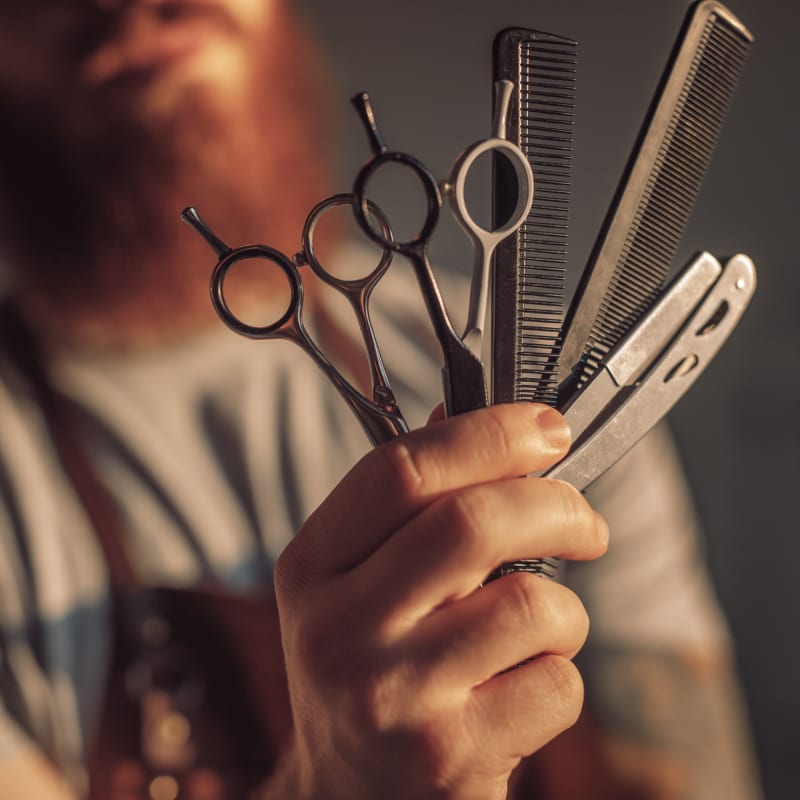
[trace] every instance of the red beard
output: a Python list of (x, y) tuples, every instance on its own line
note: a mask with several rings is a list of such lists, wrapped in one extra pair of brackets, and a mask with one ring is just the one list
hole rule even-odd
[(178, 219), (181, 208), (194, 204), (224, 240), (233, 245), (262, 241), (292, 254), (297, 247), (305, 214), (326, 192), (332, 134), (316, 57), (299, 25), (279, 11), (269, 38), (258, 51), (244, 103), (233, 108), (219, 92), (202, 84), (192, 87), (167, 109), (151, 110), (136, 102), (136, 87), (94, 89), (48, 108), (12, 108), (0, 133), (0, 174), (5, 245), (24, 304), (52, 321), (57, 333), (137, 342), (191, 329), (212, 320), (206, 283), (215, 259), (205, 244)]

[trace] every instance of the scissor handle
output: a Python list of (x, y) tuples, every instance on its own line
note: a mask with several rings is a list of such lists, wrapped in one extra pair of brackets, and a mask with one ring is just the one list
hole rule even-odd
[[(223, 323), (239, 334), (254, 339), (282, 338), (293, 341), (305, 351), (325, 374), (358, 419), (371, 442), (377, 446), (409, 430), (396, 404), (379, 406), (362, 395), (334, 366), (309, 336), (302, 323), (303, 286), (296, 264), (278, 250), (265, 245), (253, 245), (231, 248), (222, 241), (202, 219), (196, 209), (188, 206), (181, 214), (181, 218), (203, 236), (219, 257), (212, 274), (210, 287), (212, 304)], [(291, 295), (286, 311), (276, 322), (261, 327), (242, 322), (230, 309), (224, 296), (224, 283), (228, 270), (238, 262), (247, 258), (258, 258), (272, 262), (284, 272), (289, 283)]]
[[(353, 207), (356, 218), (364, 233), (377, 244), (406, 255), (410, 252), (426, 246), (438, 222), (442, 205), (442, 195), (435, 178), (427, 167), (411, 155), (398, 151), (390, 151), (380, 137), (367, 91), (353, 97), (352, 102), (365, 126), (373, 153), (373, 158), (366, 162), (359, 171), (354, 182), (353, 195)], [(397, 241), (386, 237), (384, 233), (375, 229), (369, 222), (370, 203), (366, 195), (367, 185), (376, 172), (388, 164), (398, 164), (411, 170), (421, 183), (427, 202), (426, 217), (418, 233), (409, 240)]]
[[(392, 249), (384, 244), (381, 258), (372, 271), (365, 275), (352, 279), (341, 278), (333, 274), (321, 264), (315, 252), (313, 240), (316, 227), (323, 215), (332, 208), (345, 205), (353, 207), (354, 195), (350, 193), (340, 193), (332, 196), (318, 203), (308, 215), (302, 233), (302, 255), (317, 277), (330, 285), (343, 291), (358, 291), (379, 281), (390, 265), (393, 257)], [(376, 204), (367, 200), (368, 212), (379, 225), (382, 238), (389, 242), (393, 241), (393, 234), (386, 216)]]
[[(389, 410), (396, 409), (396, 399), (391, 389), (389, 380), (370, 318), (369, 303), (372, 292), (390, 265), (394, 255), (391, 249), (384, 246), (380, 260), (371, 272), (353, 279), (341, 278), (333, 274), (320, 263), (315, 253), (313, 240), (316, 226), (323, 214), (332, 208), (344, 205), (352, 206), (353, 194), (341, 193), (332, 196), (318, 203), (309, 214), (302, 233), (302, 251), (295, 258), (295, 263), (307, 263), (319, 278), (345, 296), (355, 313), (365, 346), (372, 382), (372, 400), (377, 406)], [(391, 242), (392, 232), (387, 219), (378, 206), (369, 201), (369, 212), (379, 225), (384, 236)]]
[[(296, 267), (287, 256), (274, 248), (260, 244), (256, 244), (229, 249), (219, 260), (212, 273), (210, 284), (211, 301), (219, 317), (229, 328), (243, 336), (254, 339), (264, 339), (280, 336), (294, 335), (300, 319), (303, 297), (303, 287)], [(286, 310), (276, 321), (266, 325), (253, 325), (243, 322), (230, 308), (225, 297), (224, 286), (228, 271), (239, 261), (256, 258), (274, 263), (285, 274), (291, 293)]]
[[(487, 402), (482, 362), (468, 349), (453, 327), (446, 310), (428, 255), (428, 244), (440, 216), (442, 197), (437, 181), (427, 167), (410, 155), (388, 149), (379, 133), (368, 94), (363, 92), (353, 98), (352, 102), (364, 124), (374, 156), (358, 171), (353, 188), (353, 209), (359, 225), (370, 239), (408, 258), (413, 266), (434, 331), (442, 349), (444, 364), (445, 398), (448, 415), (486, 406)], [(368, 220), (369, 203), (366, 194), (367, 184), (376, 171), (390, 163), (398, 164), (411, 170), (421, 182), (427, 201), (427, 212), (424, 222), (416, 236), (404, 241), (386, 241)]]
[[(454, 217), (473, 243), (474, 259), (469, 305), (463, 340), (479, 359), (483, 345), (483, 334), (486, 323), (492, 260), (496, 248), (505, 239), (521, 227), (530, 212), (533, 199), (533, 174), (528, 160), (516, 145), (504, 139), (495, 137), (479, 142), (469, 148), (456, 160), (447, 189)], [(487, 152), (504, 152), (515, 170), (517, 181), (517, 204), (511, 216), (499, 229), (491, 230), (484, 228), (475, 221), (468, 210), (465, 198), (465, 186), (468, 173), (477, 159)]]
[[(467, 149), (456, 159), (447, 184), (447, 190), (454, 216), (478, 247), (489, 250), (521, 226), (530, 212), (534, 195), (534, 176), (528, 159), (517, 144), (507, 139), (507, 117), (514, 86), (511, 80), (497, 80), (494, 85), (494, 113), (491, 137), (477, 142)], [(465, 187), (468, 174), (476, 160), (488, 152), (497, 152), (505, 154), (515, 173), (517, 188), (517, 201), (514, 211), (502, 226), (493, 230), (485, 229), (477, 223), (469, 212), (465, 198)]]
[[(379, 154), (362, 166), (354, 181), (353, 196), (353, 208), (358, 223), (367, 236), (378, 244), (395, 252), (406, 254), (411, 250), (427, 244), (431, 238), (440, 217), (442, 202), (441, 192), (433, 175), (426, 166), (412, 156), (398, 151), (386, 151)], [(377, 230), (370, 224), (369, 217), (371, 204), (366, 194), (369, 181), (380, 169), (389, 163), (398, 164), (411, 170), (419, 180), (425, 193), (427, 206), (425, 220), (416, 235), (407, 240), (399, 241), (387, 237), (382, 230)]]
[[(482, 357), (483, 335), (486, 324), (490, 278), (494, 251), (503, 240), (519, 229), (529, 215), (534, 195), (534, 177), (528, 159), (517, 145), (506, 138), (506, 118), (514, 86), (511, 81), (504, 80), (495, 82), (495, 111), (491, 137), (474, 143), (457, 158), (445, 187), (454, 217), (473, 243), (474, 259), (468, 314), (463, 340), (477, 357)], [(500, 227), (493, 230), (485, 228), (475, 221), (468, 208), (465, 196), (466, 181), (472, 167), (479, 158), (488, 153), (503, 153), (515, 172), (517, 193), (516, 205), (511, 215)]]
[[(477, 245), (478, 244), (488, 251), (493, 248), (522, 225), (530, 212), (534, 195), (534, 177), (528, 160), (517, 145), (505, 139), (494, 137), (476, 143), (464, 151), (456, 160), (447, 185), (449, 198), (455, 218)], [(517, 183), (517, 203), (510, 217), (501, 227), (492, 230), (482, 227), (470, 214), (465, 197), (465, 188), (468, 174), (479, 157), (490, 152), (505, 154), (514, 171)]]

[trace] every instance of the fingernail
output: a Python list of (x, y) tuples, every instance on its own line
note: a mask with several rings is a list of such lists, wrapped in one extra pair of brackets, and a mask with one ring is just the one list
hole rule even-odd
[(571, 431), (567, 422), (563, 415), (554, 409), (547, 407), (543, 407), (538, 412), (536, 416), (536, 423), (543, 437), (549, 446), (556, 450), (560, 451), (566, 449), (569, 445), (571, 441)]
[(604, 547), (608, 546), (610, 535), (609, 527), (604, 517), (595, 510), (596, 531), (597, 531), (598, 538)]

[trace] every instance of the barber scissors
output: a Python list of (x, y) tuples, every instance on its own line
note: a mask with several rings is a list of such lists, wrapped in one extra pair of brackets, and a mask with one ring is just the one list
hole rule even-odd
[[(411, 262), (436, 336), (442, 349), (445, 404), (448, 416), (487, 406), (487, 394), (482, 352), (492, 257), (497, 245), (520, 227), (530, 212), (534, 191), (533, 174), (528, 160), (518, 146), (505, 138), (506, 119), (513, 85), (510, 81), (498, 81), (495, 85), (497, 100), (492, 136), (474, 143), (456, 159), (448, 181), (443, 186), (455, 218), (472, 241), (475, 257), (466, 330), (461, 337), (457, 334), (449, 317), (430, 262), (429, 244), (438, 222), (442, 206), (442, 192), (430, 170), (417, 159), (403, 152), (389, 150), (379, 132), (368, 94), (363, 92), (352, 99), (366, 130), (374, 156), (362, 166), (356, 177), (353, 190), (353, 208), (359, 225), (368, 237), (386, 249), (404, 256)], [(398, 241), (389, 236), (390, 228), (375, 227), (370, 220), (372, 203), (367, 199), (367, 186), (377, 171), (388, 164), (399, 165), (410, 170), (420, 182), (427, 200), (426, 217), (418, 233), (406, 241)], [(483, 229), (474, 219), (467, 208), (464, 191), (468, 175), (479, 156), (489, 152), (498, 152), (505, 156), (515, 171), (518, 195), (516, 205), (508, 220), (496, 230)]]
[[(352, 205), (352, 195), (336, 194), (322, 201), (313, 208), (305, 221), (301, 241), (301, 250), (292, 258), (267, 245), (257, 244), (231, 248), (214, 233), (193, 207), (185, 208), (180, 217), (204, 238), (219, 257), (211, 278), (211, 299), (217, 314), (228, 327), (243, 336), (255, 339), (286, 339), (298, 344), (327, 376), (358, 419), (371, 442), (377, 445), (408, 431), (408, 427), (398, 407), (388, 379), (369, 315), (370, 295), (392, 262), (392, 250), (385, 245), (379, 262), (371, 272), (358, 278), (346, 279), (334, 275), (321, 264), (314, 249), (314, 235), (317, 224), (324, 213), (336, 206)], [(303, 322), (303, 283), (299, 269), (307, 264), (322, 281), (339, 291), (349, 302), (357, 318), (364, 343), (372, 382), (372, 397), (368, 398), (356, 389), (331, 362), (310, 337)], [(253, 325), (244, 321), (230, 308), (225, 295), (225, 282), (230, 271), (239, 261), (260, 259), (283, 273), (290, 290), (290, 297), (285, 311), (271, 323), (264, 325)], [(367, 211), (388, 243), (392, 241), (391, 229), (384, 215), (376, 205), (370, 202)]]

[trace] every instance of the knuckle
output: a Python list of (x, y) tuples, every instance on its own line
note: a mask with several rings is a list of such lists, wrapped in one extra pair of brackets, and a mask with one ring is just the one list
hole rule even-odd
[(438, 501), (436, 512), (437, 535), (439, 546), (447, 552), (456, 553), (462, 563), (471, 563), (476, 559), (484, 560), (486, 556), (488, 521), (491, 517), (491, 502), (486, 491), (477, 488), (453, 493)]
[(349, 681), (345, 694), (349, 712), (359, 729), (369, 736), (373, 737), (386, 736), (399, 727), (402, 721), (403, 709), (399, 706), (398, 699), (405, 696), (400, 687), (396, 676), (391, 672), (381, 672), (358, 676), (358, 680)]
[(348, 713), (363, 735), (390, 744), (395, 752), (403, 752), (409, 763), (414, 764), (416, 773), (424, 773), (429, 777), (444, 771), (452, 745), (459, 732), (452, 714), (431, 696), (419, 697), (416, 692), (410, 695), (409, 687), (414, 684), (406, 669), (398, 664), (360, 676), (357, 680), (351, 681), (342, 693)]
[(575, 593), (571, 589), (551, 581), (546, 581), (539, 578), (540, 584), (538, 594), (539, 612), (549, 624), (562, 631), (575, 631), (577, 635), (581, 635), (588, 630), (588, 615), (583, 604)]
[(383, 734), (390, 727), (387, 710), (382, 701), (382, 693), (373, 681), (365, 681), (355, 687), (351, 685), (346, 693), (346, 702), (349, 709), (349, 713), (358, 729), (371, 738)]
[(486, 410), (484, 423), (487, 428), (488, 439), (492, 444), (492, 457), (502, 457), (510, 455), (514, 448), (514, 438), (511, 434), (508, 423), (508, 416), (510, 412), (516, 411), (512, 405), (499, 405), (495, 406), (489, 406)]
[(550, 711), (555, 719), (559, 719), (565, 727), (569, 727), (577, 721), (583, 705), (584, 693), (584, 684), (579, 672), (575, 666), (569, 659), (554, 655), (546, 655), (538, 658), (536, 662), (544, 674), (548, 687)]
[(562, 509), (562, 514), (570, 522), (581, 524), (586, 524), (591, 518), (592, 513), (589, 505), (581, 493), (571, 485), (562, 481), (555, 482)]
[(582, 629), (588, 626), (588, 616), (583, 605), (575, 593), (569, 589), (555, 582), (527, 572), (516, 572), (504, 577), (509, 581), (509, 587), (513, 593), (513, 603), (531, 625), (544, 626), (554, 629), (570, 630), (575, 628)]
[(403, 498), (422, 496), (428, 484), (433, 482), (434, 476), (430, 474), (434, 468), (414, 446), (400, 438), (374, 451), (374, 456), (376, 461), (373, 473), (377, 482), (382, 485), (392, 485)]
[(503, 577), (508, 583), (506, 600), (518, 625), (529, 631), (537, 632), (538, 637), (545, 636), (542, 650), (572, 655), (578, 651), (587, 638), (589, 627), (589, 617), (583, 604), (575, 593), (569, 589), (556, 583), (525, 572), (517, 572)]
[(526, 572), (513, 572), (501, 578), (506, 582), (506, 601), (512, 607), (512, 612), (517, 618), (521, 617), (521, 624), (526, 630), (541, 626), (552, 613), (547, 602), (543, 597), (542, 586), (543, 582), (541, 578)]
[(344, 701), (343, 709), (360, 733), (394, 754), (428, 790), (428, 797), (451, 797), (448, 788), (452, 786), (457, 770), (458, 754), (463, 738), (463, 731), (459, 717), (441, 703), (440, 690), (435, 698), (422, 692), (409, 693), (409, 687), (417, 685), (405, 667), (396, 664), (368, 674), (362, 674), (341, 690), (339, 695)]
[(414, 726), (407, 733), (416, 773), (422, 777), (426, 786), (430, 787), (431, 797), (452, 797), (451, 792), (447, 790), (453, 786), (456, 773), (460, 772), (459, 743), (464, 731), (449, 715), (444, 714), (436, 717), (430, 717)]
[(582, 493), (566, 482), (557, 480), (548, 480), (548, 488), (553, 500), (557, 505), (557, 511), (560, 521), (571, 530), (586, 534), (591, 534), (591, 538), (595, 540), (596, 518), (595, 513)]
[(573, 594), (573, 600), (570, 604), (570, 615), (572, 622), (572, 630), (574, 631), (575, 647), (576, 650), (583, 646), (588, 636), (590, 628), (590, 619), (585, 607), (581, 601)]

